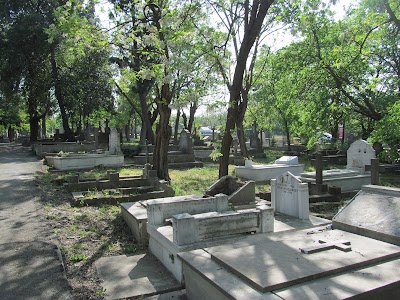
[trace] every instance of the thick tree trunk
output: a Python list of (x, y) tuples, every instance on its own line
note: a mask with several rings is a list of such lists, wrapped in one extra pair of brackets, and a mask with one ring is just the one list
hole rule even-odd
[(10, 125), (9, 124), (8, 131), (8, 137), (10, 142), (13, 142), (15, 139), (15, 132), (14, 128)]
[(33, 142), (38, 140), (39, 123), (39, 119), (36, 117), (32, 116), (31, 115), (29, 119), (30, 129), (30, 141)]
[(75, 137), (69, 125), (68, 118), (66, 111), (65, 100), (62, 91), (62, 85), (60, 81), (59, 76), (57, 64), (55, 57), (55, 46), (54, 44), (51, 48), (51, 55), (52, 75), (54, 83), (54, 85), (55, 95), (59, 105), (62, 120), (62, 124), (64, 129), (66, 140), (70, 141), (74, 141)]
[(169, 141), (171, 137), (172, 129), (169, 124), (169, 120), (171, 115), (171, 109), (166, 104), (162, 104), (158, 106), (160, 115), (159, 122), (157, 129), (156, 139), (153, 156), (153, 169), (157, 170), (157, 174), (158, 178), (168, 181), (170, 181), (168, 166), (168, 153)]

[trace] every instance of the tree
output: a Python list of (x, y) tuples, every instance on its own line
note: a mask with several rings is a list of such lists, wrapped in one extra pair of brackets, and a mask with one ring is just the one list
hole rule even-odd
[(58, 1), (51, 1), (46, 3), (25, 2), (3, 1), (0, 16), (4, 41), (3, 48), (3, 52), (5, 64), (2, 65), (2, 74), (1, 79), (7, 99), (14, 96), (18, 93), (21, 96), (13, 99), (26, 99), (27, 103), (26, 107), (29, 114), (30, 132), (30, 141), (36, 141), (38, 136), (39, 121), (45, 117), (50, 106), (50, 97), (49, 90), (51, 86), (49, 63), (48, 52), (49, 54), (49, 46), (47, 42), (47, 35), (45, 31), (49, 24), (54, 7), (58, 5)]
[(108, 43), (106, 38), (99, 29), (94, 19), (93, 6), (92, 1), (86, 4), (82, 1), (77, 0), (68, 2), (63, 6), (58, 7), (54, 13), (55, 19), (48, 31), (51, 51), (50, 56), (55, 97), (58, 102), (64, 129), (67, 140), (74, 140), (75, 138), (69, 122), (75, 123), (78, 131), (82, 130), (82, 125), (89, 115), (99, 109), (104, 108), (110, 111), (113, 106), (110, 82), (111, 72), (108, 59), (110, 51), (107, 47)]
[(222, 140), (219, 173), (219, 178), (228, 174), (229, 156), (230, 148), (232, 141), (232, 130), (234, 130), (236, 125), (236, 120), (242, 120), (246, 109), (246, 104), (242, 102), (243, 98), (241, 95), (243, 88), (244, 76), (248, 58), (255, 43), (260, 34), (265, 18), (270, 7), (274, 1), (261, 1), (257, 0), (247, 1), (241, 2), (209, 1), (217, 13), (226, 14), (221, 20), (225, 20), (228, 33), (225, 44), (220, 48), (225, 48), (230, 37), (240, 33), (242, 34), (242, 40), (234, 38), (233, 42), (237, 50), (236, 63), (233, 74), (232, 81), (230, 81), (225, 71), (222, 61), (216, 57), (222, 75), (229, 91), (229, 98), (227, 116), (225, 127)]

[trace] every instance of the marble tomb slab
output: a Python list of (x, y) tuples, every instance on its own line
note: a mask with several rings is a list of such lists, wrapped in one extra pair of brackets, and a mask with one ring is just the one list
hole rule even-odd
[[(394, 258), (400, 257), (400, 247), (339, 230), (330, 230), (314, 234), (308, 234), (309, 229), (296, 232), (290, 232), (265, 235), (265, 239), (256, 238), (254, 244), (235, 248), (235, 244), (204, 249), (211, 255), (212, 260), (238, 277), (250, 286), (263, 293), (283, 288), (323, 277), (332, 275), (371, 265)], [(321, 251), (310, 254), (302, 253), (300, 249), (320, 245), (319, 240), (331, 241), (349, 241), (352, 250), (346, 252), (335, 248)]]

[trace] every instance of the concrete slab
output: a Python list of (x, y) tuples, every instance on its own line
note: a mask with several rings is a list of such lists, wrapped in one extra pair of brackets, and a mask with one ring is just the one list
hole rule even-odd
[[(325, 230), (321, 232), (307, 230), (254, 235), (229, 244), (195, 250), (178, 254), (179, 259), (183, 262), (183, 270), (185, 278), (187, 297), (192, 300), (203, 299), (337, 299), (397, 299), (400, 295), (400, 247), (338, 230)], [(351, 241), (352, 252), (344, 252), (334, 249), (322, 253), (304, 254), (297, 248), (302, 244), (310, 245), (310, 241), (317, 241), (325, 237), (336, 239), (347, 239)], [(262, 282), (277, 282), (277, 286), (268, 288), (269, 291), (262, 291), (253, 283), (257, 281)], [(217, 258), (228, 256), (232, 265), (240, 266), (240, 272), (226, 265), (226, 261)], [(286, 287), (279, 286), (283, 281), (288, 282)], [(313, 269), (318, 273), (312, 274)], [(246, 279), (245, 273), (250, 276)], [(307, 259), (305, 266), (303, 260)]]
[[(261, 292), (267, 292), (326, 276), (332, 275), (360, 267), (364, 267), (382, 261), (400, 256), (400, 247), (378, 241), (339, 230), (330, 230), (312, 234), (307, 230), (290, 232), (266, 235), (264, 240), (257, 240), (251, 245), (234, 249), (230, 249), (223, 246), (215, 249), (211, 248), (205, 249), (217, 263), (233, 273), (249, 285)], [(319, 244), (319, 240), (331, 241), (346, 240), (350, 242), (353, 251), (345, 252), (335, 249), (309, 254), (302, 253), (299, 249)]]
[(171, 275), (157, 259), (150, 253), (131, 256), (124, 255), (109, 257), (103, 257), (95, 262), (96, 267), (103, 286), (109, 299), (116, 299), (130, 297), (150, 296), (178, 290), (183, 288)]
[(366, 236), (393, 244), (400, 245), (400, 189), (380, 186), (367, 185), (362, 187), (362, 190), (336, 215), (333, 219), (333, 224), (334, 228), (340, 229)]
[(379, 265), (359, 269), (348, 273), (332, 276), (325, 278), (318, 279), (314, 281), (296, 285), (285, 289), (274, 291), (274, 293), (282, 299), (308, 300), (313, 299), (317, 300), (322, 299), (348, 299), (354, 297), (357, 299), (400, 299), (400, 281), (393, 282), (394, 278), (400, 279), (400, 260), (398, 260), (383, 263)]

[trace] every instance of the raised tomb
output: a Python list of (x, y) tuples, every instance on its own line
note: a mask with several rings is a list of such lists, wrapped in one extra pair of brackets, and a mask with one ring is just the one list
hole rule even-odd
[(237, 177), (258, 182), (268, 181), (277, 177), (283, 174), (288, 171), (295, 175), (300, 175), (304, 170), (304, 164), (299, 164), (297, 156), (283, 156), (278, 159), (272, 164), (260, 164), (255, 165), (250, 161), (246, 161), (244, 166), (235, 166), (235, 172)]

